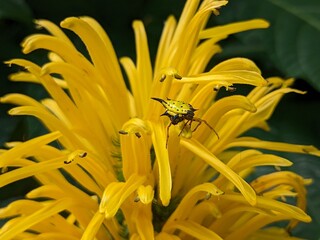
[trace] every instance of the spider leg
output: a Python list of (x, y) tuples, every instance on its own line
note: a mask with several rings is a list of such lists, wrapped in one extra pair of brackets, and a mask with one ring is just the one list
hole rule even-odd
[(193, 121), (197, 121), (198, 123), (198, 124), (193, 131), (193, 132), (197, 130), (197, 129), (201, 124), (203, 122), (214, 132), (218, 139), (220, 138), (218, 134), (215, 130), (215, 129), (210, 126), (207, 122), (208, 121), (198, 118), (194, 118)]
[(166, 132), (167, 137), (166, 135), (166, 149), (168, 145), (169, 133), (169, 129), (172, 124), (171, 121), (167, 127)]
[[(181, 135), (183, 131), (186, 126), (190, 121), (191, 120), (187, 120), (184, 124), (179, 134), (177, 135), (180, 136)], [(190, 124), (191, 126), (191, 123)]]

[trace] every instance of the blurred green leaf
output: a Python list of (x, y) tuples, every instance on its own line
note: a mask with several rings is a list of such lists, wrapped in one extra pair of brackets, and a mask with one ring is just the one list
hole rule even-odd
[(31, 11), (29, 7), (25, 2), (24, 0), (1, 0), (0, 3), (0, 19), (7, 19), (17, 21), (22, 23), (29, 24), (30, 23), (30, 19), (32, 19), (32, 15)]

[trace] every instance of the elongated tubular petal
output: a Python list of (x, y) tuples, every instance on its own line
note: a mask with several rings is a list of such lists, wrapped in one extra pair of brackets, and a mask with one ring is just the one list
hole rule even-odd
[[(95, 146), (104, 145), (100, 148), (105, 148), (104, 140), (102, 139), (101, 130), (102, 128), (106, 129), (104, 133), (114, 133), (116, 129), (120, 128), (120, 124), (121, 120), (119, 114), (111, 104), (108, 97), (109, 90), (105, 89), (102, 91), (98, 84), (92, 84), (92, 80), (90, 80), (90, 76), (77, 67), (71, 64), (63, 62), (59, 62), (57, 63), (49, 63), (43, 66), (41, 74), (57, 73), (63, 76), (68, 83), (70, 93), (80, 112), (82, 113), (80, 118), (77, 121), (77, 125), (84, 130), (83, 131), (87, 129), (85, 138), (90, 139), (90, 142), (95, 142)], [(96, 106), (94, 112), (92, 108), (93, 104)], [(107, 121), (102, 121), (99, 119), (110, 119)], [(97, 131), (94, 133), (91, 131)]]
[(120, 207), (123, 202), (146, 180), (146, 178), (147, 177), (134, 174), (124, 183), (115, 183), (111, 192), (108, 188), (108, 186), (106, 189), (103, 196), (104, 199), (100, 202), (103, 202), (103, 205), (100, 204), (100, 212), (105, 212), (105, 216), (107, 219), (113, 217), (116, 213)]
[[(262, 228), (269, 225), (269, 224), (280, 221), (288, 220), (288, 216), (275, 216), (261, 215), (257, 215), (247, 220), (245, 224), (233, 231), (223, 239), (227, 240), (231, 240), (236, 239), (243, 240), (248, 239), (248, 236)], [(285, 236), (280, 236), (282, 237), (278, 238), (280, 240), (284, 239), (301, 240), (301, 239), (292, 238), (288, 238)], [(277, 239), (274, 233), (270, 239), (274, 240)], [(258, 238), (256, 239), (260, 239), (262, 238)]]
[[(296, 205), (302, 210), (306, 210), (306, 196), (307, 194), (305, 186), (307, 183), (302, 177), (292, 172), (286, 171), (280, 171), (282, 172), (277, 172), (261, 176), (259, 178), (252, 182), (252, 186), (258, 191), (256, 192), (265, 192), (266, 190), (279, 188), (280, 189), (281, 186), (283, 190), (284, 187), (288, 187), (293, 188), (293, 189), (297, 194), (297, 201)], [(295, 227), (298, 222), (294, 218), (287, 226), (292, 228)], [(285, 194), (285, 192), (282, 193)]]
[(224, 137), (212, 147), (212, 151), (217, 152), (223, 151), (229, 142), (233, 141), (237, 137), (246, 131), (258, 125), (262, 122), (270, 118), (271, 114), (273, 113), (274, 109), (281, 98), (285, 93), (294, 92), (299, 93), (303, 92), (293, 89), (287, 88), (282, 88), (274, 91), (270, 93), (258, 100), (255, 104), (258, 110), (254, 113), (245, 112), (242, 115), (235, 119), (233, 118), (228, 122), (223, 125), (221, 131)]
[(22, 44), (23, 48), (23, 52), (26, 54), (31, 52), (37, 49), (45, 49), (49, 51), (53, 52), (60, 56), (64, 61), (71, 63), (77, 66), (81, 66), (81, 68), (92, 74), (95, 70), (93, 66), (89, 61), (72, 46), (68, 43), (62, 40), (55, 37), (41, 34), (34, 34), (25, 39), (25, 40)]
[[(293, 163), (290, 161), (284, 158), (275, 155), (269, 154), (263, 154), (254, 156), (242, 159), (241, 162), (240, 162), (233, 167), (232, 168), (238, 172), (239, 170), (239, 172), (248, 168), (262, 166), (268, 166), (266, 165), (275, 166), (283, 166), (287, 167), (292, 165)], [(229, 162), (227, 166), (231, 167), (232, 162)]]
[(56, 185), (43, 185), (33, 190), (27, 194), (27, 198), (41, 198), (39, 197), (46, 198), (59, 199), (64, 197), (68, 197), (72, 198), (76, 201), (78, 201), (77, 205), (86, 207), (91, 210), (93, 209), (97, 209), (98, 207), (98, 203), (92, 198), (82, 191), (75, 187), (71, 185), (69, 185), (66, 190), (65, 185), (63, 188)]
[[(90, 17), (81, 17), (81, 20), (83, 20), (89, 24), (95, 31), (99, 36), (103, 42), (105, 46), (105, 50), (109, 52), (108, 53), (107, 55), (110, 61), (108, 62), (113, 65), (109, 67), (116, 76), (117, 77), (113, 80), (117, 81), (114, 84), (120, 85), (118, 86), (119, 90), (126, 92), (126, 88), (125, 83), (122, 76), (121, 70), (118, 62), (118, 58), (110, 40), (104, 29), (102, 27), (96, 20)], [(119, 81), (119, 79), (122, 79), (122, 81)]]
[(44, 76), (40, 77), (41, 73), (41, 68), (33, 63), (32, 62), (21, 59), (14, 59), (8, 62), (10, 64), (15, 64), (19, 66), (25, 67), (28, 71), (36, 76), (40, 80), (42, 84), (48, 92), (57, 103), (59, 107), (64, 114), (70, 121), (70, 122), (77, 123), (79, 118), (81, 118), (81, 116), (79, 112), (74, 104), (65, 92), (56, 83), (49, 75)]
[[(16, 73), (10, 74), (9, 79), (14, 82), (24, 82), (37, 83), (37, 84), (41, 83), (39, 79), (32, 74), (27, 72), (20, 72)], [(57, 85), (64, 89), (66, 89), (68, 88), (67, 83), (63, 80), (56, 78), (53, 77), (53, 78)]]
[(35, 212), (30, 215), (25, 217), (22, 219), (9, 229), (3, 228), (0, 230), (0, 234), (1, 240), (11, 240), (18, 233), (20, 233), (26, 230), (30, 227), (42, 221), (47, 218), (60, 212), (72, 206), (73, 202), (71, 199), (65, 198), (53, 202), (50, 204)]
[[(27, 231), (40, 233), (43, 232), (58, 232), (63, 234), (67, 236), (75, 236), (78, 238), (80, 237), (80, 233), (78, 228), (74, 225), (71, 223), (67, 222), (65, 218), (58, 214), (57, 214), (50, 216), (49, 221), (43, 221), (33, 225), (29, 227)], [(13, 213), (9, 218), (13, 218), (11, 220), (7, 221), (5, 225), (3, 226), (2, 231), (4, 232), (17, 224), (19, 221), (23, 221), (23, 219), (27, 216), (29, 216), (35, 212), (40, 210), (48, 204), (47, 202), (43, 203), (38, 203), (38, 206), (29, 206), (31, 205), (25, 202), (23, 202), (27, 205), (21, 207), (24, 209), (21, 213), (22, 216), (20, 216), (16, 217), (17, 213)], [(26, 210), (27, 207), (30, 207), (30, 209)], [(35, 203), (37, 202), (32, 201)]]
[(168, 230), (173, 230), (178, 229), (196, 238), (196, 239), (205, 240), (211, 239), (214, 240), (220, 240), (224, 239), (219, 236), (219, 235), (205, 227), (199, 224), (192, 221), (174, 221), (169, 227), (168, 225)]
[(261, 140), (253, 137), (241, 137), (234, 141), (229, 144), (228, 143), (228, 147), (246, 147), (259, 148), (278, 151), (289, 152), (308, 154), (314, 155), (316, 156), (320, 156), (320, 150), (315, 147), (311, 145), (304, 145), (294, 144), (279, 142), (274, 142)]
[[(2, 187), (10, 183), (35, 175), (39, 173), (49, 172), (51, 170), (57, 169), (65, 166), (64, 162), (66, 159), (65, 155), (62, 157), (56, 158), (46, 161), (40, 163), (36, 163), (32, 165), (23, 167), (24, 168), (19, 168), (6, 173), (0, 175), (0, 187)], [(0, 156), (1, 158), (3, 155)]]
[(198, 201), (204, 199), (209, 194), (214, 196), (218, 196), (224, 193), (213, 184), (211, 183), (204, 183), (199, 185), (198, 185), (191, 189), (184, 197), (176, 209), (171, 215), (164, 226), (163, 229), (165, 231), (170, 228), (171, 225), (173, 221), (179, 220), (179, 221), (187, 219), (190, 212), (185, 209), (192, 208), (196, 205)]
[(269, 27), (269, 23), (266, 21), (262, 19), (253, 19), (255, 20), (251, 20), (239, 22), (228, 24), (222, 26), (218, 26), (206, 29), (201, 31), (199, 35), (200, 39), (213, 38), (217, 38), (222, 35), (223, 37), (227, 37), (228, 35), (236, 33), (253, 29), (264, 28), (265, 28)]
[(26, 95), (15, 93), (11, 94), (4, 95), (4, 96), (0, 98), (0, 102), (3, 103), (10, 103), (16, 105), (25, 105), (34, 106), (39, 108), (43, 108), (44, 110), (44, 106), (34, 99)]
[(41, 109), (31, 106), (23, 106), (21, 107), (16, 107), (10, 110), (8, 114), (15, 115), (27, 115), (34, 116), (41, 120), (51, 131), (57, 131), (57, 130), (63, 134), (63, 138), (60, 139), (62, 143), (66, 146), (71, 149), (84, 149), (85, 147), (81, 142), (78, 137), (76, 137), (74, 132), (73, 132), (69, 129), (60, 121), (50, 113), (48, 111), (44, 111)]
[(5, 152), (0, 155), (0, 167), (4, 167), (5, 166), (10, 165), (11, 160), (17, 159), (23, 157), (21, 156), (27, 157), (29, 154), (32, 155), (32, 153), (35, 149), (40, 148), (40, 147), (56, 140), (60, 137), (62, 136), (60, 132), (56, 131), (36, 138), (34, 138), (23, 143), (17, 146), (16, 147)]
[(131, 105), (132, 104), (134, 106), (134, 110), (132, 110), (130, 115), (133, 117), (139, 116), (138, 113), (140, 113), (140, 117), (142, 112), (141, 100), (141, 96), (140, 98), (139, 93), (141, 87), (141, 83), (139, 81), (138, 76), (137, 69), (132, 59), (128, 57), (121, 57), (120, 62), (123, 67), (128, 78), (132, 95), (133, 96)]
[[(204, 114), (202, 118), (206, 120), (209, 124), (215, 128), (215, 127), (224, 114), (234, 109), (242, 109), (245, 111), (254, 112), (256, 111), (256, 107), (244, 96), (238, 95), (234, 95), (227, 98), (223, 98), (219, 100), (213, 104), (211, 106)], [(201, 142), (208, 138), (208, 135), (211, 134), (206, 128), (199, 128), (194, 134), (199, 140)], [(202, 97), (202, 91), (200, 91), (194, 98), (195, 105), (193, 106), (203, 106), (203, 101), (201, 95)]]
[[(310, 216), (305, 213), (304, 211), (299, 208), (276, 200), (270, 199), (264, 198), (266, 197), (257, 196), (256, 201), (256, 205), (255, 207), (261, 208), (267, 210), (272, 210), (275, 214), (289, 218), (296, 219), (305, 222), (310, 222), (311, 220)], [(242, 203), (246, 203), (246, 199), (241, 195), (231, 194), (225, 194), (220, 196), (220, 200), (225, 200), (237, 202)]]
[[(199, 32), (201, 31), (213, 10), (227, 4), (227, 1), (215, 1), (207, 4), (200, 8), (196, 13), (191, 19), (182, 36), (180, 36), (179, 43), (176, 47), (175, 54), (171, 56), (175, 58), (171, 60), (170, 66), (177, 66), (177, 68), (183, 75), (187, 72), (192, 54), (199, 40), (198, 37)], [(178, 24), (177, 31), (179, 31), (179, 26)], [(175, 36), (173, 40), (175, 42)]]
[[(162, 32), (156, 56), (154, 71), (155, 75), (163, 68), (166, 67), (166, 63), (167, 59), (166, 56), (168, 54), (168, 50), (170, 46), (174, 33), (175, 33), (176, 25), (177, 24), (175, 18), (171, 15), (166, 21)], [(154, 78), (153, 85), (159, 83), (156, 78), (155, 80)], [(155, 85), (152, 89), (157, 89)]]
[(87, 225), (81, 238), (81, 240), (90, 240), (94, 239), (105, 218), (104, 214), (99, 211), (98, 210), (92, 218), (89, 224)]
[(135, 33), (136, 44), (137, 64), (136, 62), (137, 73), (140, 78), (135, 80), (139, 81), (138, 85), (139, 91), (137, 92), (136, 99), (139, 100), (139, 104), (142, 106), (137, 108), (142, 110), (141, 114), (138, 112), (139, 116), (145, 114), (146, 108), (145, 102), (149, 101), (150, 96), (150, 92), (152, 83), (152, 69), (148, 46), (147, 38), (145, 30), (143, 25), (141, 21), (134, 21), (133, 24), (134, 33)]
[(195, 154), (201, 158), (220, 173), (223, 175), (235, 185), (243, 195), (248, 202), (252, 205), (255, 205), (256, 199), (256, 195), (252, 187), (226, 165), (217, 158), (202, 145), (197, 141), (193, 139), (181, 139), (180, 144), (188, 149)]
[(120, 136), (121, 142), (122, 161), (123, 167), (123, 172), (125, 179), (128, 179), (132, 174), (136, 173), (142, 175), (149, 175), (151, 171), (150, 152), (150, 143), (140, 138), (147, 138), (147, 135), (142, 135), (139, 139), (134, 135), (130, 134), (129, 136)]
[(169, 159), (168, 152), (166, 148), (166, 139), (165, 132), (163, 128), (162, 124), (151, 122), (149, 123), (150, 127), (152, 130), (152, 135), (151, 135), (154, 148), (156, 156), (156, 161), (158, 165), (159, 171), (159, 196), (163, 205), (166, 206), (169, 204), (171, 197), (172, 181), (170, 165)]
[(255, 86), (261, 86), (265, 84), (266, 84), (266, 82), (261, 76), (261, 75), (255, 72), (251, 72), (242, 70), (232, 70), (228, 71), (222, 71), (210, 73), (205, 73), (193, 76), (185, 77), (184, 77), (178, 82), (185, 83), (192, 83), (199, 84), (214, 83), (217, 85), (221, 85), (221, 81), (229, 82), (233, 84), (247, 84)]
[(73, 46), (72, 42), (69, 39), (59, 27), (55, 24), (47, 20), (43, 19), (38, 19), (40, 20), (35, 20), (35, 22), (39, 28), (44, 28), (54, 36), (58, 38), (67, 43), (69, 43), (70, 46)]
[[(103, 89), (113, 89), (113, 91), (110, 91), (108, 95), (113, 105), (117, 104), (122, 110), (118, 112), (123, 123), (128, 117), (124, 114), (128, 114), (128, 105), (126, 92), (127, 92), (120, 70), (118, 62), (114, 57), (112, 47), (104, 43), (95, 29), (87, 22), (80, 18), (70, 17), (61, 22), (61, 26), (65, 28), (69, 29), (75, 32), (82, 40), (85, 44), (89, 52), (90, 57), (94, 64), (95, 70), (99, 72), (102, 77), (108, 77), (108, 81), (106, 81), (102, 78), (98, 78), (95, 80), (101, 80), (99, 82)], [(109, 46), (111, 49), (107, 49)]]
[(134, 214), (133, 212), (132, 217), (136, 219), (135, 224), (140, 238), (138, 239), (145, 240), (154, 239), (154, 235), (155, 235), (154, 229), (152, 221), (152, 216), (151, 205), (140, 205), (137, 207), (135, 207)]

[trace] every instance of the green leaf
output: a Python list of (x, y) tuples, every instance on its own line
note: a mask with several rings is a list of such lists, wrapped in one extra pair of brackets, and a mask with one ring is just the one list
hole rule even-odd
[(31, 10), (24, 0), (1, 0), (0, 3), (0, 19), (8, 19), (16, 21), (27, 24), (29, 24), (32, 18), (32, 15)]

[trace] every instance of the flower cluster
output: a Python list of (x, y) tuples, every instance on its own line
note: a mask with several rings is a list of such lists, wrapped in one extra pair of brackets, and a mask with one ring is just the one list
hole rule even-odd
[[(133, 24), (136, 42), (136, 62), (126, 56), (118, 60), (108, 36), (94, 19), (87, 17), (70, 17), (61, 22), (61, 27), (73, 31), (84, 43), (89, 54), (89, 59), (79, 52), (61, 28), (46, 20), (36, 20), (37, 25), (47, 30), (50, 34), (37, 34), (27, 37), (22, 45), (24, 54), (39, 49), (47, 49), (49, 61), (41, 66), (25, 59), (12, 59), (7, 64), (22, 66), (24, 70), (10, 76), (12, 81), (26, 81), (41, 84), (51, 97), (39, 102), (28, 96), (16, 93), (3, 96), (0, 102), (18, 105), (9, 111), (9, 115), (27, 115), (37, 117), (47, 128), (49, 133), (23, 142), (8, 143), (9, 150), (1, 150), (0, 165), (2, 172), (0, 179), (0, 187), (31, 176), (39, 182), (40, 186), (28, 193), (24, 199), (14, 201), (0, 211), (0, 218), (8, 220), (0, 230), (1, 240), (20, 239), (88, 240), (94, 239), (290, 239), (289, 232), (299, 221), (310, 222), (311, 218), (304, 212), (306, 207), (306, 185), (312, 182), (292, 172), (278, 169), (292, 165), (290, 161), (279, 156), (262, 151), (263, 149), (307, 154), (320, 155), (319, 150), (312, 146), (267, 141), (243, 135), (251, 128), (269, 129), (267, 122), (283, 95), (291, 92), (304, 94), (300, 91), (292, 88), (293, 79), (285, 80), (275, 77), (264, 80), (258, 67), (250, 60), (243, 58), (232, 58), (212, 67), (208, 66), (210, 59), (221, 50), (217, 43), (231, 34), (252, 29), (268, 27), (268, 22), (259, 19), (235, 23), (206, 29), (206, 22), (212, 13), (217, 14), (220, 7), (226, 5), (228, 1), (198, 0), (188, 0), (178, 22), (171, 15), (165, 23), (154, 64), (150, 58), (146, 34), (142, 22), (136, 20)], [(258, 166), (275, 166), (278, 170), (258, 178), (249, 183), (245, 179)], [(234, 84), (252, 85), (252, 90), (246, 95), (238, 95), (236, 90), (231, 96), (216, 98), (219, 91), (235, 90)], [(270, 227), (270, 223), (287, 220), (287, 228)], [(168, 104), (163, 106), (151, 98), (161, 99)], [(285, 198), (295, 198), (294, 205), (287, 203)], [(126, 85), (120, 63), (129, 81)], [(187, 119), (185, 113), (192, 111), (192, 119)], [(58, 141), (59, 147), (50, 143)], [(182, 106), (172, 106), (179, 102)]]

